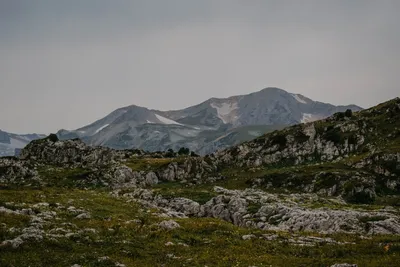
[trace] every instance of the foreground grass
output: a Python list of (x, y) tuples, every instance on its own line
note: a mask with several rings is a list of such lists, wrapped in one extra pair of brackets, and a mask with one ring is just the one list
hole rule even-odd
[(156, 171), (168, 166), (169, 164), (174, 162), (179, 163), (180, 163), (184, 162), (186, 158), (182, 156), (183, 157), (165, 158), (131, 158), (125, 162), (125, 165), (129, 167), (134, 171)]
[(184, 185), (179, 182), (164, 182), (159, 184), (158, 184), (153, 187), (154, 191), (159, 194), (168, 199), (173, 198), (183, 197), (184, 198), (188, 198), (197, 202), (201, 204), (204, 204), (212, 198), (218, 195), (213, 190), (214, 185), (202, 185), (188, 186)]
[[(108, 192), (97, 190), (66, 190), (55, 188), (47, 188), (37, 189), (0, 189), (0, 205), (16, 210), (22, 207), (31, 207), (35, 204), (43, 202), (49, 203), (49, 206), (33, 208), (36, 212), (51, 211), (57, 212), (56, 218), (43, 226), (45, 231), (65, 227), (62, 223), (71, 223), (77, 226), (75, 230), (95, 229), (69, 238), (45, 238), (41, 241), (29, 241), (18, 248), (6, 246), (0, 247), (0, 266), (71, 266), (76, 263), (85, 266), (115, 266), (116, 262), (131, 266), (283, 266), (327, 266), (340, 262), (356, 263), (360, 266), (396, 266), (400, 258), (400, 237), (392, 236), (381, 236), (370, 239), (362, 239), (353, 235), (335, 235), (331, 237), (340, 242), (348, 242), (353, 244), (337, 245), (322, 244), (312, 247), (296, 246), (287, 242), (288, 233), (278, 233), (279, 239), (275, 241), (269, 241), (262, 238), (262, 234), (267, 233), (253, 229), (243, 229), (217, 219), (203, 218), (175, 219), (182, 227), (168, 231), (159, 229), (156, 224), (162, 220), (154, 214), (155, 210), (144, 209), (134, 203), (128, 203), (124, 200), (111, 197)], [(8, 229), (12, 227), (23, 228), (29, 226), (29, 217), (21, 215), (7, 215), (0, 213), (0, 224), (7, 227), (0, 227), (0, 241), (15, 237)], [(63, 208), (71, 206), (84, 210), (92, 214), (90, 219), (80, 220)], [(242, 235), (255, 234), (256, 239), (243, 241)], [(171, 242), (175, 245), (166, 246), (166, 242)], [(389, 249), (384, 250), (386, 244), (390, 244)], [(110, 258), (103, 260), (98, 259), (105, 256)], [(310, 235), (308, 232), (300, 235)]]

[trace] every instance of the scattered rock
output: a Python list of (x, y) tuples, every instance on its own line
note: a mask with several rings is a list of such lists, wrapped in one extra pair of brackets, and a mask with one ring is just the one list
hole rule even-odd
[(103, 256), (103, 257), (98, 258), (98, 262), (102, 262), (110, 260), (111, 259), (107, 256)]
[(172, 220), (167, 220), (169, 221), (162, 221), (162, 222), (158, 224), (160, 228), (162, 228), (166, 230), (172, 230), (178, 228), (180, 228), (180, 226), (176, 221)]
[[(315, 194), (304, 194), (276, 195), (253, 189), (237, 190), (228, 190), (217, 186), (214, 190), (220, 194), (203, 205), (189, 199), (183, 198), (166, 199), (140, 188), (122, 196), (129, 198), (133, 198), (143, 204), (163, 211), (162, 216), (167, 218), (185, 216), (219, 218), (239, 226), (276, 231), (307, 231), (328, 234), (340, 232), (344, 233), (373, 234), (400, 234), (400, 219), (397, 214), (386, 211), (364, 211), (348, 209), (310, 208), (303, 207), (302, 203), (310, 200), (314, 202), (329, 201), (325, 199), (321, 199)], [(251, 213), (248, 209), (250, 204), (257, 207), (255, 213)], [(344, 204), (337, 200), (332, 200), (332, 204)]]
[(78, 215), (75, 217), (78, 219), (91, 219), (91, 215), (88, 213), (83, 213)]
[(5, 246), (11, 246), (13, 248), (17, 248), (23, 244), (24, 242), (21, 237), (17, 237), (17, 238), (11, 240), (7, 240), (3, 241), (0, 245), (0, 247)]
[(242, 238), (244, 240), (250, 240), (256, 238), (256, 236), (252, 234), (248, 235), (243, 235)]
[(341, 264), (335, 264), (330, 267), (356, 267), (359, 265), (353, 264), (343, 263)]

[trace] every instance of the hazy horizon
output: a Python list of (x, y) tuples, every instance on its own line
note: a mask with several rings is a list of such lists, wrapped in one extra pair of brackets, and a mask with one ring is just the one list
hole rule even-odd
[(212, 97), (224, 98), (235, 95), (244, 95), (269, 87), (277, 87), (292, 93), (298, 93), (314, 100), (339, 105), (354, 104), (366, 108), (399, 96), (400, 40), (399, 18), (400, 2), (395, 0), (371, 1), (366, 0), (350, 1), (280, 0), (262, 1), (217, 0), (125, 1), (90, 0), (86, 1), (14, 0), (0, 0), (0, 89), (0, 129), (8, 132), (21, 133), (50, 133), (62, 129), (76, 129), (103, 117), (118, 108), (132, 104), (158, 110), (175, 110), (198, 104)]
[[(138, 105), (134, 103), (129, 105), (121, 106), (118, 107), (109, 111), (107, 111), (99, 117), (72, 129), (60, 128), (56, 130), (47, 132), (14, 132), (8, 131), (5, 129), (0, 128), (0, 130), (15, 134), (46, 134), (55, 133), (59, 130), (75, 130), (99, 120), (108, 115), (117, 109), (124, 108), (132, 105), (146, 108), (150, 110), (167, 111), (181, 110), (195, 105), (200, 104), (212, 98), (228, 98), (234, 96), (238, 96), (245, 95), (258, 92), (264, 89), (271, 88), (276, 88), (278, 87), (265, 87), (265, 88), (244, 94), (239, 94), (227, 96), (217, 97), (210, 97), (199, 102), (189, 106), (185, 106), (178, 108), (173, 108), (168, 110), (164, 110), (155, 108)], [(338, 106), (343, 105), (343, 106), (352, 105), (356, 105), (364, 109), (370, 108), (371, 107), (375, 105), (365, 107), (352, 103), (343, 104), (339, 103)], [(282, 88), (278, 88), (287, 91), (288, 93), (292, 93)], [(315, 101), (322, 102), (315, 99), (311, 99)], [(331, 104), (333, 103), (324, 102), (323, 103)]]

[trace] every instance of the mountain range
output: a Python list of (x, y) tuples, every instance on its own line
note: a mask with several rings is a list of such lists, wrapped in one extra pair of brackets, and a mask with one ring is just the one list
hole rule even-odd
[(57, 134), (61, 140), (78, 138), (82, 139), (85, 143), (96, 146), (104, 146), (116, 149), (138, 148), (149, 151), (163, 151), (169, 149), (177, 150), (182, 147), (186, 147), (193, 151), (203, 155), (246, 141), (253, 139), (265, 133), (291, 125), (313, 121), (325, 118), (335, 113), (349, 109), (356, 111), (362, 110), (357, 105), (340, 106), (314, 101), (300, 94), (292, 94), (281, 89), (269, 87), (254, 93), (226, 98), (213, 98), (194, 106), (179, 110), (167, 111), (154, 110), (134, 105), (117, 109), (101, 119), (75, 130), (60, 130)]
[(10, 133), (0, 130), (0, 157), (3, 156), (12, 156), (19, 152), (17, 151), (24, 147), (29, 143), (34, 140), (44, 138), (45, 136), (46, 135), (38, 134), (18, 134)]
[[(61, 140), (79, 138), (89, 145), (98, 146), (104, 146), (117, 149), (137, 148), (152, 152), (170, 149), (177, 150), (182, 147), (186, 147), (199, 154), (204, 155), (256, 138), (266, 133), (296, 124), (309, 122), (325, 118), (335, 113), (347, 110), (360, 111), (361, 107), (355, 105), (337, 106), (312, 100), (302, 95), (290, 93), (278, 88), (269, 87), (254, 93), (224, 98), (211, 98), (199, 104), (181, 110), (165, 111), (155, 110), (133, 105), (117, 109), (101, 119), (75, 130), (60, 130), (56, 133)], [(17, 134), (0, 131), (0, 156), (11, 156), (27, 145), (30, 141), (43, 138), (44, 134)]]

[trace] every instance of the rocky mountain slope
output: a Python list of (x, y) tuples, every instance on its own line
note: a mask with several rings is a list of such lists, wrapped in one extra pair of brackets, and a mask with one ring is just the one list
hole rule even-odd
[(279, 187), (289, 189), (310, 192), (317, 192), (329, 195), (341, 195), (349, 199), (364, 201), (373, 201), (377, 193), (386, 194), (398, 194), (400, 190), (400, 153), (399, 149), (400, 139), (400, 102), (398, 98), (372, 108), (357, 113), (347, 112), (335, 114), (331, 117), (320, 121), (297, 125), (265, 135), (254, 140), (226, 150), (218, 152), (212, 157), (212, 161), (222, 168), (228, 165), (231, 172), (234, 165), (239, 170), (249, 169), (254, 173), (253, 178), (246, 182), (273, 188)]
[(351, 109), (356, 112), (362, 108), (355, 106), (336, 106), (314, 101), (298, 94), (292, 94), (277, 88), (267, 88), (258, 92), (247, 95), (235, 96), (224, 99), (212, 98), (198, 105), (181, 110), (171, 111), (166, 112), (139, 107), (134, 105), (118, 109), (105, 117), (89, 125), (73, 131), (60, 130), (57, 135), (62, 139), (79, 138), (91, 145), (100, 145), (118, 149), (138, 148), (150, 151), (163, 151), (171, 148), (176, 150), (182, 147), (187, 147), (191, 150), (204, 155), (252, 139), (272, 130), (281, 129), (285, 126), (324, 118), (336, 112)]
[(14, 156), (17, 149), (17, 151), (18, 151), (27, 145), (27, 144), (33, 140), (40, 139), (45, 137), (45, 135), (35, 134), (26, 134), (24, 135), (9, 133), (0, 130), (0, 157), (3, 156)]
[(77, 266), (153, 266), (163, 264), (170, 266), (261, 266), (265, 265), (282, 266), (392, 266), (399, 261), (400, 240), (400, 99), (394, 99), (375, 107), (355, 113), (349, 111), (336, 113), (327, 119), (296, 125), (266, 134), (254, 140), (203, 157), (182, 155), (172, 151), (151, 153), (140, 150), (116, 150), (109, 148), (88, 146), (79, 139), (60, 141), (56, 135), (31, 142), (18, 157), (0, 158), (0, 264), (6, 266), (24, 265), (39, 266), (48, 265)]

